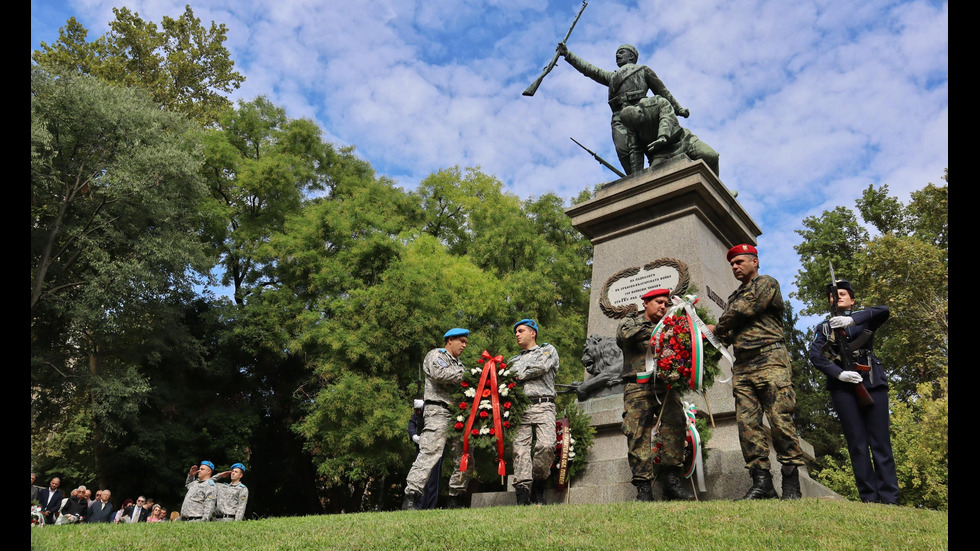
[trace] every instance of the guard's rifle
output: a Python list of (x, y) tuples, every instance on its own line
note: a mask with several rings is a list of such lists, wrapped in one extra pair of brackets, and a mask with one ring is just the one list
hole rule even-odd
[(573, 138), (570, 137), (571, 140), (583, 149), (590, 154), (601, 164), (615, 173), (621, 178), (625, 178), (626, 174), (617, 169), (607, 161), (597, 154)]
[[(533, 96), (543, 80), (554, 67), (560, 55), (557, 51), (549, 63), (544, 69), (542, 74), (523, 91), (521, 95), (528, 96)], [(583, 0), (582, 6), (567, 33), (561, 43), (566, 43), (577, 22), (588, 4), (589, 3)]]
[[(836, 346), (841, 362), (841, 367), (846, 371), (870, 371), (870, 366), (854, 362), (853, 358), (849, 349), (846, 328), (835, 329), (836, 337)], [(831, 316), (835, 317), (843, 315), (838, 306), (838, 288), (833, 266), (831, 260), (829, 263), (831, 279)], [(865, 407), (874, 405), (874, 401), (863, 382), (853, 383), (853, 387), (859, 406)]]

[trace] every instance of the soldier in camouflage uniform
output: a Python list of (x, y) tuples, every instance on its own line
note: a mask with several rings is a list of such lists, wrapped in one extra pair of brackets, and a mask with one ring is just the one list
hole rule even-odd
[[(537, 345), (536, 340), (538, 325), (533, 319), (522, 319), (514, 325), (515, 336), (521, 353), (508, 361), (510, 369), (515, 370), (517, 380), (522, 382), (525, 395), (529, 400), (529, 405), (523, 413), (513, 442), (514, 460), (514, 484), (518, 505), (528, 505), (532, 502), (544, 505), (545, 485), (555, 459), (556, 434), (555, 377), (560, 364), (557, 350), (550, 344)], [(532, 434), (535, 442), (532, 457)]]
[(215, 521), (241, 521), (244, 516), (248, 498), (248, 489), (241, 481), (246, 469), (242, 463), (236, 463), (231, 466), (231, 470), (219, 474), (213, 478), (218, 479), (230, 476), (231, 483), (216, 483), (217, 493)]
[(199, 467), (195, 465), (190, 468), (185, 484), (188, 489), (181, 508), (181, 520), (188, 521), (210, 521), (215, 507), (216, 489), (215, 482), (210, 478), (215, 466), (209, 461), (202, 461)]
[(792, 385), (792, 367), (785, 345), (782, 325), (784, 306), (778, 282), (770, 276), (759, 275), (757, 250), (751, 245), (743, 244), (732, 248), (727, 255), (735, 277), (743, 284), (729, 296), (726, 308), (717, 325), (709, 327), (721, 341), (734, 347), (736, 361), (733, 367), (733, 390), (736, 403), (736, 415), (743, 457), (753, 479), (753, 485), (742, 499), (764, 499), (776, 497), (770, 471), (769, 446), (763, 426), (763, 412), (768, 418), (777, 459), (782, 465), (783, 499), (799, 499), (801, 495), (797, 467), (804, 464), (792, 415), (795, 410), (795, 392)]
[[(450, 435), (449, 430), (454, 422), (453, 417), (460, 410), (452, 404), (454, 388), (462, 381), (464, 366), (459, 357), (467, 345), (469, 330), (455, 328), (445, 333), (445, 347), (431, 350), (422, 362), (425, 375), (424, 406), (423, 414), (424, 426), (419, 443), (419, 453), (407, 476), (403, 509), (415, 509), (420, 499), (425, 485), (434, 466), (442, 456)], [(449, 508), (459, 507), (459, 495), (465, 492), (469, 473), (462, 473), (459, 469), (462, 457), (462, 441), (458, 438), (453, 438), (450, 447), (452, 451), (454, 470), (449, 482)]]
[(621, 122), (620, 115), (624, 107), (634, 105), (647, 95), (648, 90), (668, 101), (677, 115), (683, 117), (689, 117), (689, 110), (680, 106), (654, 71), (647, 66), (637, 65), (638, 55), (636, 48), (628, 44), (621, 45), (616, 51), (616, 63), (619, 68), (615, 71), (606, 71), (591, 64), (569, 51), (564, 43), (559, 43), (557, 50), (569, 64), (584, 75), (609, 88), (608, 103), (613, 113), (611, 121), (612, 135), (617, 154), (627, 176), (643, 169), (644, 154), (635, 147), (636, 135)]
[(683, 465), (686, 427), (686, 419), (678, 391), (668, 392), (666, 386), (660, 382), (637, 384), (636, 373), (646, 371), (645, 360), (648, 344), (653, 330), (666, 312), (670, 291), (666, 289), (654, 289), (642, 296), (644, 311), (626, 317), (617, 328), (617, 344), (623, 350), (624, 361), (622, 371), (625, 384), (624, 395), (624, 417), (622, 429), (627, 438), (629, 464), (633, 475), (632, 483), (637, 489), (637, 501), (653, 501), (651, 483), (654, 479), (654, 471), (651, 433), (655, 425), (655, 418), (664, 402), (658, 437), (663, 446), (661, 453), (661, 467), (664, 471), (664, 497), (669, 500), (693, 500), (694, 496), (681, 485), (678, 475)]

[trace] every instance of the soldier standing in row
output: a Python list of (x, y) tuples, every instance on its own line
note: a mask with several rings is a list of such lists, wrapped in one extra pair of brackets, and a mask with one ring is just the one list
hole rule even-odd
[(653, 501), (651, 483), (654, 479), (654, 471), (651, 433), (655, 425), (655, 418), (663, 403), (658, 435), (663, 445), (661, 453), (664, 476), (663, 495), (667, 500), (693, 500), (694, 496), (682, 486), (678, 475), (683, 466), (686, 431), (686, 419), (678, 391), (667, 392), (666, 385), (657, 386), (653, 383), (637, 383), (636, 374), (646, 371), (645, 360), (651, 335), (656, 325), (666, 313), (670, 293), (669, 289), (654, 289), (641, 296), (645, 310), (624, 318), (617, 330), (617, 344), (623, 350), (624, 410), (623, 431), (627, 438), (628, 460), (632, 473), (632, 483), (637, 489), (637, 501)]
[[(435, 465), (442, 456), (453, 421), (453, 413), (459, 410), (451, 405), (454, 390), (463, 378), (464, 365), (459, 359), (467, 345), (469, 330), (454, 328), (444, 334), (445, 347), (431, 350), (426, 356), (423, 362), (425, 377), (424, 404), (424, 428), (419, 440), (419, 452), (407, 476), (403, 509), (414, 509), (420, 501), (423, 489)], [(459, 469), (462, 457), (462, 440), (453, 437), (451, 446), (453, 457), (454, 470), (449, 482), (449, 508), (460, 507), (460, 495), (465, 492), (469, 473), (462, 473)]]
[(181, 507), (181, 520), (188, 521), (200, 521), (205, 522), (210, 520), (215, 507), (215, 501), (216, 497), (215, 484), (211, 477), (215, 465), (209, 461), (201, 461), (200, 466), (194, 465), (190, 468), (185, 484), (188, 490)]
[(726, 308), (716, 326), (708, 326), (722, 342), (734, 346), (736, 360), (733, 369), (733, 386), (740, 443), (746, 465), (754, 483), (742, 499), (764, 499), (777, 497), (770, 471), (769, 446), (763, 425), (763, 412), (768, 418), (777, 459), (782, 465), (782, 499), (797, 499), (801, 497), (798, 468), (804, 464), (792, 415), (795, 410), (795, 393), (792, 383), (792, 366), (784, 341), (783, 325), (784, 305), (778, 282), (770, 276), (760, 274), (757, 248), (744, 243), (730, 249), (727, 256), (735, 277), (742, 283), (729, 297)]
[[(559, 366), (558, 352), (549, 344), (537, 345), (538, 324), (532, 319), (522, 319), (514, 325), (515, 337), (521, 350), (520, 354), (508, 360), (509, 368), (515, 370), (517, 380), (523, 382), (523, 391), (529, 400), (529, 404), (521, 419), (513, 441), (514, 465), (514, 484), (518, 505), (528, 505), (532, 502), (544, 504), (545, 485), (555, 459), (556, 433), (555, 377)], [(532, 435), (535, 442), (532, 458)]]
[(231, 470), (221, 473), (213, 478), (218, 479), (230, 477), (232, 483), (220, 483), (216, 484), (217, 491), (216, 510), (215, 521), (239, 521), (243, 520), (248, 498), (248, 488), (240, 481), (246, 472), (243, 463), (236, 463), (231, 466)]

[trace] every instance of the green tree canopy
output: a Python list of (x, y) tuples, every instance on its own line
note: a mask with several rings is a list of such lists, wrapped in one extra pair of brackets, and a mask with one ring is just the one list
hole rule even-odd
[(245, 77), (236, 70), (225, 45), (227, 27), (212, 22), (209, 28), (204, 27), (188, 5), (182, 15), (176, 18), (164, 16), (160, 25), (141, 19), (139, 14), (126, 8), (112, 8), (116, 18), (110, 24), (110, 31), (92, 42), (87, 41), (88, 32), (73, 16), (59, 31), (59, 40), (52, 44), (41, 42), (40, 49), (32, 53), (32, 60), (53, 70), (67, 74), (86, 74), (96, 76), (106, 81), (142, 88), (157, 102), (169, 109), (183, 113), (202, 124), (214, 123), (231, 104), (225, 95), (239, 88)]

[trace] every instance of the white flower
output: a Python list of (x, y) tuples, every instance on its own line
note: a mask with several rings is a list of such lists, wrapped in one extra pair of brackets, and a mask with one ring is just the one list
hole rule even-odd
[(483, 435), (488, 434), (489, 434), (489, 428), (485, 427), (480, 429), (479, 434)]
[(491, 409), (492, 407), (490, 400), (482, 400), (479, 405), (479, 409)]
[(508, 418), (510, 416), (510, 412), (508, 411), (504, 411), (503, 413), (503, 417), (506, 418)]
[(498, 391), (499, 395), (505, 397), (509, 395), (509, 389), (505, 386), (507, 385), (501, 385), (499, 390)]
[(471, 398), (475, 396), (476, 392), (474, 388), (468, 388), (468, 389), (464, 391), (464, 395)]
[(464, 417), (462, 415), (458, 415), (456, 419), (458, 422), (462, 422), (464, 421)]
[(504, 370), (500, 372), (499, 372), (498, 376), (502, 377), (506, 377), (509, 375), (509, 371), (508, 370)]
[(471, 369), (471, 374), (476, 375), (481, 375), (482, 373), (482, 369), (480, 368), (475, 368)]
[(575, 453), (574, 452), (570, 450), (568, 456), (569, 458), (573, 458), (575, 455)]
[(571, 444), (574, 444), (576, 442), (574, 438), (570, 438), (569, 440)]

